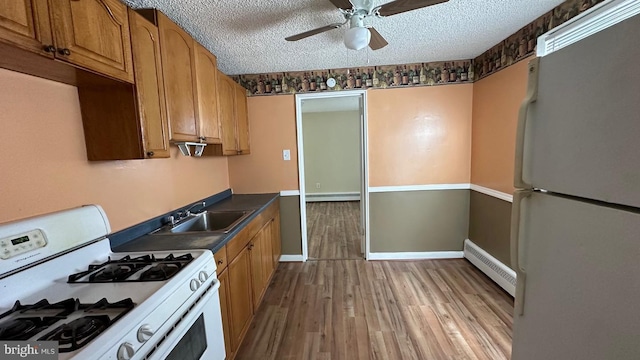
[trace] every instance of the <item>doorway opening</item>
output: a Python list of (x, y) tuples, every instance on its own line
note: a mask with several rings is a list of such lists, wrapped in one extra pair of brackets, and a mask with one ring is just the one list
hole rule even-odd
[(366, 103), (366, 91), (346, 91), (338, 93), (303, 94), (296, 95), (296, 108), (302, 249), (304, 260), (355, 259), (368, 258), (369, 250), (368, 221), (369, 215), (368, 206), (369, 192), (368, 194)]

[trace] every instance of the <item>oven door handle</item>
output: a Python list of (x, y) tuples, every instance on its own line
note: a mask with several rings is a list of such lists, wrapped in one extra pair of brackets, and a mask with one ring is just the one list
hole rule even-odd
[(221, 285), (220, 281), (217, 278), (213, 280), (214, 284), (212, 289), (208, 291), (216, 292), (218, 291)]

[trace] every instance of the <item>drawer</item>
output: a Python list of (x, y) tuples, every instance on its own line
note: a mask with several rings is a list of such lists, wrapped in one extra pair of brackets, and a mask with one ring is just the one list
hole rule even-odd
[(218, 275), (219, 274), (226, 269), (228, 261), (227, 258), (227, 252), (226, 245), (223, 247), (214, 254), (214, 258), (216, 263), (217, 269), (216, 271)]

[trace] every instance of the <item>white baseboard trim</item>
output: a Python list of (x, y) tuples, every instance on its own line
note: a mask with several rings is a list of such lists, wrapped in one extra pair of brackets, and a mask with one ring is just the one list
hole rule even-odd
[(298, 190), (282, 190), (284, 191), (280, 191), (280, 196), (298, 196), (300, 195), (300, 191)]
[(515, 271), (506, 266), (506, 265), (488, 253), (470, 240), (466, 238), (464, 245), (464, 257), (511, 295), (514, 296), (516, 283), (516, 275)]
[(308, 202), (343, 201), (360, 201), (360, 192), (337, 192), (335, 193), (306, 193), (305, 199), (307, 203)]
[(414, 191), (446, 190), (466, 190), (470, 189), (471, 184), (467, 183), (462, 183), (460, 184), (441, 184), (419, 185), (395, 186), (387, 186), (369, 187), (369, 193), (393, 192)]
[(279, 262), (303, 262), (303, 255), (281, 255)]
[(477, 185), (473, 184), (472, 183), (470, 189), (502, 200), (510, 202), (513, 202), (513, 196), (510, 194), (505, 193), (492, 189)]
[(368, 260), (411, 260), (434, 259), (456, 259), (465, 257), (463, 251), (434, 251), (432, 252), (381, 252), (377, 253), (371, 252)]

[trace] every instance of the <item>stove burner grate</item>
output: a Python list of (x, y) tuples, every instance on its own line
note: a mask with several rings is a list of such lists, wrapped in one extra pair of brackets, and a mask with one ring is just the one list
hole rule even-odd
[(147, 281), (160, 280), (164, 280), (168, 279), (180, 270), (183, 264), (179, 263), (160, 263), (150, 268), (142, 273), (139, 280)]
[(37, 317), (27, 317), (23, 318), (18, 318), (10, 320), (6, 323), (0, 323), (0, 339), (7, 340), (27, 340), (57, 322), (60, 318), (50, 317), (45, 317), (41, 318)]
[[(178, 256), (171, 254), (163, 258), (157, 258), (153, 255), (145, 255), (132, 258), (128, 255), (120, 259), (114, 260), (110, 259), (106, 262), (101, 264), (89, 265), (88, 270), (71, 275), (67, 278), (69, 283), (98, 283), (113, 282), (136, 281), (163, 281), (170, 278), (186, 265), (193, 260), (193, 256), (189, 253)], [(145, 270), (137, 277), (132, 275), (139, 273), (143, 269)]]
[(41, 341), (57, 341), (59, 345), (59, 353), (70, 352), (78, 349), (85, 345), (105, 330), (110, 325), (111, 321), (108, 315), (102, 315), (100, 316), (85, 316), (64, 324), (38, 339)]
[(76, 350), (82, 347), (136, 306), (130, 298), (111, 303), (104, 298), (94, 304), (83, 304), (77, 299), (69, 299), (51, 304), (45, 299), (31, 305), (23, 305), (17, 300), (12, 309), (0, 315), (0, 340), (28, 340), (40, 333), (68, 319), (74, 319), (59, 325), (37, 340), (59, 341), (59, 352), (68, 352)]

